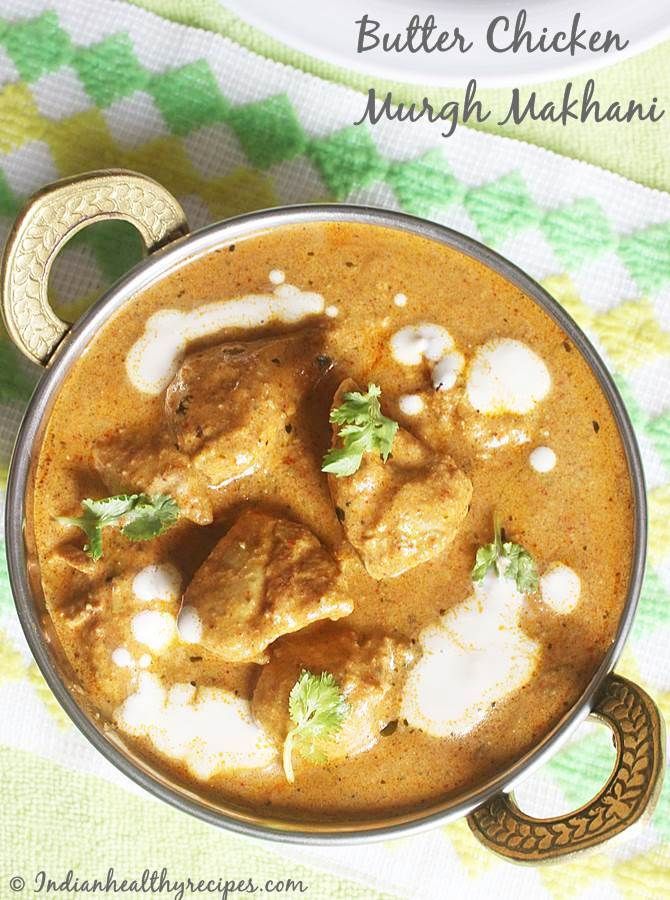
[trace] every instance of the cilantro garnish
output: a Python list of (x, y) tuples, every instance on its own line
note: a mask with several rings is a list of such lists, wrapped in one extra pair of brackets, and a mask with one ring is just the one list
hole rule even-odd
[(78, 517), (58, 517), (57, 521), (62, 525), (78, 527), (84, 531), (88, 540), (83, 550), (94, 560), (99, 560), (102, 556), (102, 530), (106, 527), (119, 527), (124, 535), (133, 541), (149, 540), (161, 534), (175, 524), (179, 515), (179, 509), (175, 501), (167, 495), (150, 496), (145, 494), (133, 494), (131, 495), (119, 495), (101, 499), (84, 499), (81, 503), (83, 514)]
[(379, 401), (381, 390), (378, 385), (369, 384), (367, 393), (355, 392), (344, 393), (344, 402), (330, 412), (330, 422), (343, 426), (338, 429), (338, 436), (342, 441), (342, 446), (333, 448), (326, 453), (322, 465), (322, 471), (341, 477), (352, 475), (359, 469), (364, 452), (378, 452), (385, 463), (390, 454), (393, 441), (399, 424), (382, 414)]
[(323, 744), (338, 733), (349, 708), (338, 684), (332, 674), (323, 671), (319, 676), (304, 669), (289, 694), (289, 714), (294, 727), (289, 730), (284, 743), (283, 754), (283, 765), (287, 780), (292, 784), (295, 779), (292, 762), (293, 749), (297, 750), (302, 756), (314, 762), (322, 762), (326, 760)]
[(494, 516), (494, 541), (479, 548), (471, 575), (473, 581), (479, 581), (483, 579), (489, 570), (493, 568), (498, 576), (510, 578), (515, 581), (520, 592), (526, 594), (538, 589), (538, 574), (535, 562), (530, 553), (522, 546), (516, 543), (503, 541), (499, 518)]

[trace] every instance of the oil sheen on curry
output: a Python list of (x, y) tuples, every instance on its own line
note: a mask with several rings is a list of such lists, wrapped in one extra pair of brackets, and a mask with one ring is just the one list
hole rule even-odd
[(632, 542), (632, 499), (626, 460), (611, 410), (586, 362), (555, 322), (518, 289), (470, 257), (423, 238), (371, 225), (318, 223), (285, 228), (241, 241), (182, 267), (114, 315), (74, 367), (52, 412), (39, 457), (34, 496), (35, 529), (43, 589), (57, 632), (85, 692), (129, 745), (198, 794), (220, 802), (307, 821), (367, 818), (452, 799), (522, 757), (576, 701), (613, 639), (628, 587)]

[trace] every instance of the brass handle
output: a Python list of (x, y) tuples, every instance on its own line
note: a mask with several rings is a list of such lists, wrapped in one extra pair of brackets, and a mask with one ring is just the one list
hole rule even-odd
[(123, 219), (137, 227), (149, 253), (189, 230), (182, 208), (167, 190), (147, 176), (125, 170), (101, 170), (80, 175), (51, 184), (30, 198), (16, 220), (4, 251), (0, 279), (2, 290), (2, 312), (7, 331), (19, 349), (34, 362), (45, 365), (71, 326), (56, 317), (48, 301), (47, 290), (49, 272), (55, 256), (73, 234), (93, 222), (108, 219)]
[(537, 864), (541, 862), (554, 861), (580, 850), (592, 847), (620, 833), (652, 811), (662, 785), (664, 766), (665, 741), (663, 720), (654, 702), (640, 687), (617, 675), (611, 675), (600, 690), (592, 715), (607, 724), (613, 731), (617, 755), (615, 766), (607, 783), (594, 799), (573, 813), (543, 820), (528, 816), (519, 809), (511, 794), (500, 793), (468, 815), (468, 823), (475, 836), (490, 850), (514, 862)]

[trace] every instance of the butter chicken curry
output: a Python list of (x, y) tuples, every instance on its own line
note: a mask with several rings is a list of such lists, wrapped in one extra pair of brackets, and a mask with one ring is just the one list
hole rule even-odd
[(632, 499), (625, 457), (612, 413), (590, 369), (564, 332), (524, 293), (475, 260), (430, 240), (373, 225), (315, 223), (288, 227), (241, 241), (184, 266), (115, 314), (72, 370), (51, 415), (40, 454), (34, 494), (35, 529), (45, 597), (60, 639), (83, 688), (128, 742), (199, 795), (310, 821), (399, 812), (457, 795), (512, 763), (534, 745), (576, 700), (613, 639), (627, 591), (632, 547)]

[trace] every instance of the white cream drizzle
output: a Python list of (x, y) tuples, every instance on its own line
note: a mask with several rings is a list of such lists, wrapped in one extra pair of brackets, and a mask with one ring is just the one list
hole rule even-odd
[(181, 610), (177, 619), (177, 628), (180, 638), (187, 643), (199, 643), (202, 637), (202, 623), (196, 608), (191, 605), (185, 605)]
[(433, 362), (440, 360), (446, 353), (454, 348), (453, 339), (448, 331), (441, 326), (429, 323), (422, 323), (403, 327), (393, 334), (390, 341), (392, 354), (399, 363), (408, 366), (418, 366), (423, 359)]
[(529, 456), (530, 466), (540, 473), (547, 473), (555, 467), (557, 459), (555, 452), (550, 448), (545, 446), (540, 446), (533, 449)]
[(257, 328), (274, 321), (293, 323), (309, 316), (323, 314), (325, 300), (319, 293), (305, 292), (290, 284), (279, 284), (271, 294), (246, 295), (242, 297), (203, 305), (189, 312), (184, 312), (174, 309), (164, 309), (155, 313), (146, 321), (144, 333), (130, 349), (126, 357), (126, 371), (131, 384), (142, 393), (157, 395), (167, 387), (178, 368), (187, 345), (191, 341), (231, 328)]
[(126, 647), (116, 647), (111, 655), (112, 660), (115, 665), (122, 668), (132, 668), (134, 665), (134, 659)]
[[(520, 446), (530, 441), (530, 435), (523, 429), (514, 427), (491, 434), (489, 429), (479, 421), (467, 422), (466, 431), (470, 438), (481, 446), (484, 451), (494, 451), (506, 447)], [(491, 454), (481, 453), (482, 458), (488, 458)]]
[(399, 397), (398, 404), (402, 413), (409, 416), (415, 416), (419, 414), (423, 411), (425, 406), (423, 398), (417, 394), (404, 394)]
[(581, 581), (578, 575), (569, 567), (562, 563), (554, 563), (540, 579), (540, 589), (542, 600), (556, 612), (562, 614), (571, 613), (576, 607), (579, 601), (581, 593)]
[(339, 308), (335, 305), (328, 305), (325, 309), (325, 315), (331, 318), (336, 318), (339, 314)]
[(180, 594), (182, 578), (180, 573), (176, 567), (170, 563), (150, 564), (137, 573), (132, 582), (132, 590), (135, 598), (142, 602), (148, 602), (153, 600), (170, 601), (178, 598)]
[(142, 654), (136, 662), (134, 658), (127, 649), (126, 647), (117, 647), (112, 651), (111, 658), (114, 664), (121, 668), (127, 668), (131, 670), (136, 671), (138, 667), (144, 669), (148, 668), (152, 661), (152, 657), (146, 653)]
[(530, 439), (527, 433), (523, 429), (513, 428), (502, 434), (492, 436), (483, 443), (488, 449), (497, 449), (501, 447), (510, 445), (517, 446), (529, 442)]
[(493, 415), (509, 412), (519, 414), (527, 414), (547, 395), (551, 387), (551, 377), (543, 360), (523, 342), (508, 338), (494, 338), (477, 349), (469, 367), (466, 389), (468, 398), (473, 408), (481, 413)]
[(437, 737), (465, 735), (486, 719), (494, 703), (501, 701), (524, 685), (531, 677), (539, 659), (540, 646), (528, 637), (520, 627), (520, 616), (524, 601), (513, 580), (489, 572), (481, 582), (475, 583), (470, 597), (450, 610), (435, 624), (424, 629), (419, 637), (424, 654), (409, 675), (403, 697), (402, 714), (409, 724)]
[(405, 307), (407, 303), (407, 296), (403, 293), (398, 293), (394, 296), (393, 301), (396, 306), (400, 308)]
[(269, 279), (271, 283), (275, 285), (279, 285), (285, 282), (285, 274), (282, 270), (276, 269), (272, 269), (269, 274)]
[(477, 445), (477, 455), (482, 459), (490, 459), (497, 451), (507, 447), (517, 447), (530, 442), (530, 436), (525, 429), (516, 427), (498, 430), (497, 428), (492, 434), (490, 426), (477, 417), (463, 420), (463, 427), (466, 437)]
[(260, 728), (254, 723), (248, 702), (223, 689), (211, 687), (197, 688), (187, 683), (176, 683), (166, 690), (155, 675), (142, 671), (137, 678), (137, 690), (127, 698), (114, 714), (117, 725), (128, 734), (148, 738), (157, 750), (170, 758), (183, 761), (192, 773), (200, 779), (207, 779), (219, 770), (234, 769), (267, 768), (276, 762), (276, 750)]
[(406, 366), (418, 366), (424, 360), (433, 363), (431, 370), (431, 378), (433, 386), (437, 391), (450, 390), (454, 386), (465, 362), (463, 355), (456, 350), (452, 336), (444, 327), (430, 323), (420, 323), (415, 325), (405, 326), (393, 334), (390, 341), (391, 351), (396, 361)]
[(433, 366), (431, 377), (433, 386), (437, 391), (446, 390), (450, 390), (455, 384), (459, 375), (463, 368), (465, 360), (462, 354), (457, 351), (453, 351), (446, 354)]
[(152, 609), (142, 611), (134, 615), (131, 621), (131, 628), (132, 634), (136, 641), (148, 647), (155, 652), (159, 652), (165, 649), (176, 636), (175, 617), (170, 613)]

